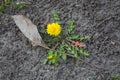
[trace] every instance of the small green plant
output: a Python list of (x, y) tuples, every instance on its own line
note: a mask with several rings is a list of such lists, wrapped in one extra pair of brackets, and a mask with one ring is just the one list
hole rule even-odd
[(46, 31), (41, 29), (40, 33), (41, 31), (41, 35), (42, 34), (47, 37), (43, 37), (43, 39), (47, 44), (50, 49), (47, 51), (47, 55), (45, 61), (44, 59), (44, 64), (48, 63), (49, 64), (53, 64), (57, 65), (60, 59), (61, 60), (66, 61), (68, 57), (72, 57), (78, 60), (80, 60), (84, 57), (88, 57), (89, 55), (88, 51), (86, 50), (85, 49), (86, 45), (81, 41), (85, 40), (90, 39), (90, 36), (81, 36), (77, 34), (74, 34), (74, 26), (75, 22), (72, 18), (68, 23), (68, 26), (64, 28), (66, 29), (62, 30), (63, 28), (61, 26), (60, 19), (57, 13), (54, 11), (52, 14), (52, 23), (47, 24)]
[(12, 2), (14, 0), (2, 0), (0, 4), (0, 12), (4, 12), (7, 7), (9, 7), (9, 6)]
[(120, 80), (120, 75), (115, 75), (111, 77), (110, 78), (109, 80)]
[(18, 2), (14, 3), (14, 8), (19, 9), (19, 10), (24, 8), (25, 4), (21, 2)]
[(16, 2), (12, 0), (2, 0), (2, 2), (0, 4), (0, 12), (5, 12), (6, 9), (10, 9), (10, 7), (14, 9), (23, 9), (25, 5), (23, 4), (25, 3), (20, 2)]
[(0, 5), (0, 12), (3, 12), (5, 9), (3, 5)]
[(52, 13), (52, 22), (60, 22), (60, 19), (58, 15), (54, 10)]

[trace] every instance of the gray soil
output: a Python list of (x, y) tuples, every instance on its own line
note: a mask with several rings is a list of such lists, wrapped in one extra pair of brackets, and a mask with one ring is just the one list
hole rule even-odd
[[(112, 76), (118, 74), (120, 75), (120, 0), (29, 0), (25, 0), (28, 4), (28, 1), (32, 4), (26, 5), (25, 9), (19, 10), (7, 9), (5, 13), (1, 15), (0, 16), (0, 80), (107, 80)], [(83, 35), (87, 35), (91, 36), (91, 40), (85, 41), (87, 48), (88, 52), (89, 50), (90, 56), (86, 58), (89, 63), (89, 64), (85, 64), (87, 63), (81, 61), (77, 61), (73, 58), (69, 58), (66, 62), (62, 61), (60, 62), (59, 66), (46, 65), (42, 64), (42, 60), (44, 59), (46, 52), (45, 54), (46, 49), (39, 47), (33, 47), (26, 37), (24, 36), (15, 24), (13, 20), (10, 16), (16, 14), (21, 14), (31, 19), (34, 24), (38, 26), (38, 28), (51, 18), (50, 14), (53, 10), (57, 11), (59, 14), (61, 18), (62, 22), (62, 26), (65, 26), (69, 19), (73, 18), (75, 21), (75, 32), (78, 34)], [(91, 66), (90, 65), (90, 64), (96, 66), (98, 67), (98, 68)]]

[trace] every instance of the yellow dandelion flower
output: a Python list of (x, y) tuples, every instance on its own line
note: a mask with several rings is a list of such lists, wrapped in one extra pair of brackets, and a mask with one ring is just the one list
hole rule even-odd
[(48, 58), (50, 60), (54, 58), (53, 55), (49, 55)]
[(50, 23), (52, 24), (48, 24), (47, 27), (47, 33), (50, 35), (54, 36), (58, 36), (61, 32), (61, 26), (57, 23)]

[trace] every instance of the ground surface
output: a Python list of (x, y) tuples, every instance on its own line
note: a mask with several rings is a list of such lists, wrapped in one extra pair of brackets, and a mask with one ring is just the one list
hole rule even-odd
[[(108, 80), (109, 77), (116, 74), (120, 74), (120, 20), (120, 0), (50, 0), (25, 0), (26, 2), (30, 1), (32, 3), (31, 5), (27, 5), (23, 10), (14, 10), (8, 9), (5, 13), (0, 16), (0, 80)], [(43, 48), (39, 47), (33, 47), (26, 37), (22, 34), (11, 18), (10, 15), (17, 14), (21, 14), (26, 16), (32, 20), (34, 24), (35, 24), (39, 27), (46, 21), (50, 18), (50, 15), (53, 10), (57, 11), (60, 15), (63, 22), (65, 22), (72, 18), (76, 21), (75, 26), (75, 32), (82, 35), (89, 35), (93, 37), (88, 41), (86, 41), (87, 46), (89, 53), (90, 51), (90, 55), (87, 59), (89, 63), (95, 65), (99, 67), (101, 72), (97, 71), (95, 68), (88, 65), (82, 62), (79, 62), (71, 58), (68, 59), (67, 62), (61, 62), (59, 66), (57, 67), (49, 65), (44, 65), (40, 63), (43, 59), (45, 55), (45, 51)], [(63, 23), (63, 27), (65, 24)]]

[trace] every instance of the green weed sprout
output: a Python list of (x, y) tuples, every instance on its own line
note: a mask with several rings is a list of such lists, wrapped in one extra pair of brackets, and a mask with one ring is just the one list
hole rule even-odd
[(58, 65), (59, 61), (61, 60), (65, 61), (70, 57), (72, 57), (78, 60), (80, 60), (84, 57), (88, 57), (89, 56), (89, 52), (86, 50), (85, 49), (86, 45), (85, 47), (85, 44), (81, 41), (90, 39), (90, 36), (81, 36), (77, 34), (74, 34), (73, 29), (74, 31), (75, 25), (74, 27), (75, 21), (72, 19), (70, 20), (64, 30), (63, 29), (63, 28), (60, 22), (60, 18), (58, 14), (56, 14), (58, 13), (54, 11), (53, 13), (52, 11), (52, 22), (47, 24), (46, 31), (44, 30), (40, 31), (42, 35), (43, 33), (43, 35), (47, 37), (43, 37), (43, 39), (47, 44), (50, 48), (47, 52), (47, 55), (44, 61), (43, 61), (45, 65), (46, 63), (51, 64)]
[(115, 75), (111, 77), (110, 78), (109, 80), (120, 80), (120, 75)]
[(15, 4), (14, 2), (14, 6), (16, 9), (20, 9), (19, 10), (24, 8), (25, 4), (21, 2), (16, 2)]
[(3, 0), (0, 4), (0, 12), (5, 12), (5, 10), (10, 8), (15, 9), (19, 9), (19, 10), (24, 8), (25, 4), (21, 2), (16, 2), (12, 0)]

